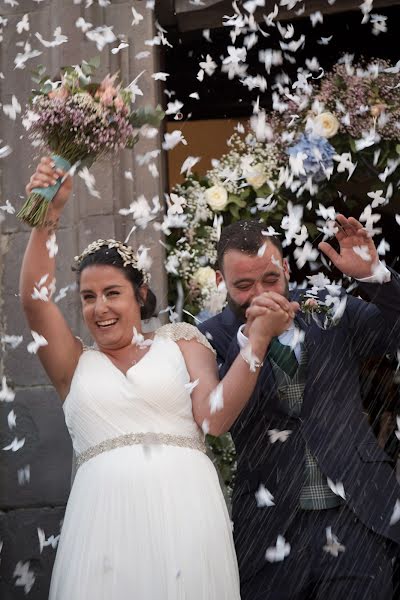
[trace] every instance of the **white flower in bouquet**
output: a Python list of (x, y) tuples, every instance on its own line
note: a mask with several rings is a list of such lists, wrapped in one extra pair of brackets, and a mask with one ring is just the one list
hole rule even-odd
[(328, 139), (336, 135), (339, 129), (339, 121), (333, 113), (327, 111), (321, 113), (314, 117), (312, 121), (311, 126), (313, 133), (320, 136)]
[(228, 199), (228, 195), (227, 191), (223, 186), (219, 185), (214, 185), (206, 190), (205, 194), (206, 200), (208, 204), (212, 210), (222, 210), (226, 207)]
[(262, 187), (268, 178), (264, 168), (261, 164), (257, 164), (250, 167), (244, 172), (244, 176), (248, 184), (254, 188), (254, 189), (258, 189)]
[(216, 273), (214, 269), (209, 266), (204, 267), (199, 267), (194, 273), (192, 279), (195, 284), (201, 289), (205, 288), (208, 290), (216, 287)]

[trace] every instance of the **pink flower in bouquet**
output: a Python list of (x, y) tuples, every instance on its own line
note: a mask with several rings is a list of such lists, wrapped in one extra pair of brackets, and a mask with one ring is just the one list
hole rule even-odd
[(70, 94), (68, 90), (63, 86), (60, 86), (60, 87), (48, 93), (48, 97), (52, 99), (54, 99), (62, 101), (66, 100)]
[(114, 85), (117, 77), (117, 74), (112, 75), (108, 74), (99, 85), (99, 91), (101, 92), (107, 89), (107, 88), (111, 88), (115, 89)]
[(104, 91), (100, 92), (99, 95), (100, 103), (104, 106), (109, 106), (113, 105), (114, 99), (117, 94), (117, 90), (113, 87), (109, 87), (105, 88)]
[(114, 100), (114, 106), (117, 111), (121, 111), (125, 108), (125, 104), (121, 96), (117, 95), (117, 96)]
[(103, 106), (112, 106), (115, 98), (118, 94), (120, 86), (116, 87), (114, 86), (117, 74), (111, 76), (108, 74), (103, 80), (100, 84), (95, 94), (95, 98), (99, 98), (100, 102)]

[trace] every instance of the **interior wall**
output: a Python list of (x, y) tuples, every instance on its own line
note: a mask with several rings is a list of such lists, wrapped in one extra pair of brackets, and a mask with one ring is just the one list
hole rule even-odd
[(181, 167), (184, 161), (188, 156), (201, 157), (201, 159), (195, 166), (192, 171), (200, 175), (204, 175), (212, 167), (211, 160), (214, 158), (218, 159), (229, 150), (227, 145), (227, 141), (234, 132), (236, 126), (240, 123), (246, 124), (246, 119), (214, 119), (208, 120), (188, 121), (184, 123), (177, 121), (168, 122), (166, 129), (168, 133), (177, 129), (181, 130), (183, 135), (187, 142), (187, 146), (181, 143), (168, 152), (168, 170), (169, 188), (170, 190), (179, 183), (183, 182), (185, 175), (180, 173)]

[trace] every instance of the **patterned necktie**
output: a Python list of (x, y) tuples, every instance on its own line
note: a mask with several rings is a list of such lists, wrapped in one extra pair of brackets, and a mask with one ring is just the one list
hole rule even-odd
[(271, 342), (268, 354), (268, 357), (273, 359), (274, 362), (288, 375), (293, 378), (297, 370), (298, 366), (298, 362), (295, 355), (294, 351), (288, 346), (281, 343), (277, 337), (274, 337)]

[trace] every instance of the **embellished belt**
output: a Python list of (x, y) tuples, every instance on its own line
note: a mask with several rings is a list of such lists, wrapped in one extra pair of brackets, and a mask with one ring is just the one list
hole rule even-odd
[(98, 444), (87, 449), (76, 457), (76, 467), (79, 468), (82, 464), (100, 454), (120, 447), (135, 445), (169, 445), (198, 450), (205, 453), (206, 451), (206, 446), (204, 441), (200, 435), (196, 438), (187, 436), (182, 436), (170, 434), (147, 432), (145, 433), (131, 433), (105, 440)]

